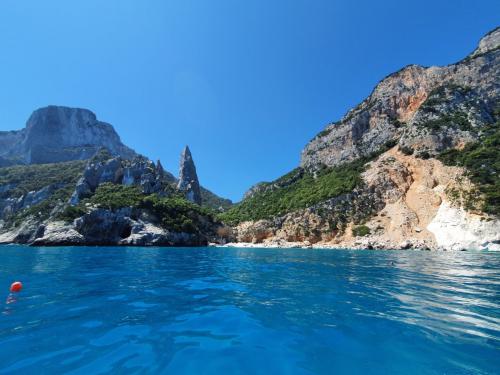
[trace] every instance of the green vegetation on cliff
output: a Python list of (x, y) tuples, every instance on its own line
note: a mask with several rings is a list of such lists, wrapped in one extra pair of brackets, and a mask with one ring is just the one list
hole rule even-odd
[(471, 91), (470, 87), (447, 83), (436, 88), (431, 91), (422, 105), (421, 110), (432, 112), (436, 112), (436, 106), (440, 105), (447, 102), (452, 94), (464, 96), (468, 95)]
[(314, 171), (299, 167), (270, 183), (260, 183), (256, 193), (237, 204), (227, 211), (218, 215), (217, 218), (228, 225), (235, 225), (244, 221), (251, 221), (263, 219), (268, 219), (301, 209), (307, 208), (335, 197), (352, 192), (357, 187), (361, 185), (362, 181), (361, 175), (365, 168), (366, 164), (396, 145), (397, 140), (393, 139), (386, 142), (380, 149), (354, 161), (335, 167), (327, 167)]
[(477, 187), (483, 198), (481, 209), (486, 212), (500, 217), (500, 130), (497, 123), (488, 136), (484, 137), (480, 142), (467, 145), (464, 149), (460, 150), (453, 149), (442, 153), (439, 158), (445, 165), (452, 165), (461, 166), (466, 168), (470, 179)]
[(362, 183), (361, 173), (364, 172), (366, 164), (396, 145), (397, 141), (393, 139), (388, 141), (378, 150), (367, 156), (339, 166), (321, 169), (316, 171), (307, 170), (300, 167), (295, 169), (272, 182), (260, 184), (256, 193), (237, 204), (227, 211), (218, 215), (217, 218), (228, 225), (235, 225), (244, 221), (253, 221), (281, 216), (294, 211), (310, 207), (325, 201), (351, 192)]
[(202, 206), (210, 209), (219, 210), (221, 209), (225, 211), (233, 206), (233, 204), (231, 200), (220, 197), (208, 190), (200, 186), (201, 195), (202, 199)]
[(144, 196), (137, 186), (130, 186), (108, 183), (104, 183), (99, 186), (91, 197), (84, 201), (84, 203), (89, 203), (98, 207), (113, 210), (125, 207), (138, 207), (141, 203)]
[(371, 232), (369, 228), (365, 225), (360, 225), (352, 228), (352, 232), (353, 236), (358, 237), (363, 237), (369, 235)]
[[(218, 216), (223, 222), (233, 225), (243, 221), (265, 219), (281, 215), (319, 203), (331, 198), (350, 192), (361, 183), (361, 174), (368, 159), (362, 159), (357, 161), (337, 167), (324, 169), (314, 173), (299, 168), (291, 172), (272, 183), (267, 184), (268, 188), (246, 199), (226, 212)], [(278, 186), (273, 189), (273, 185)]]
[(196, 233), (203, 224), (202, 222), (204, 217), (210, 221), (213, 221), (211, 214), (203, 208), (195, 204), (188, 201), (182, 197), (177, 196), (165, 198), (153, 194), (145, 197), (140, 204), (141, 208), (147, 209), (157, 216), (161, 221), (163, 227), (176, 232)]
[(73, 190), (72, 186), (67, 186), (56, 190), (46, 199), (41, 202), (18, 212), (12, 216), (6, 218), (7, 223), (16, 227), (20, 225), (25, 220), (30, 217), (31, 217), (37, 220), (44, 220), (48, 218), (56, 207), (66, 204), (71, 196)]
[(87, 204), (101, 208), (112, 210), (128, 207), (148, 211), (157, 217), (163, 227), (170, 230), (178, 232), (194, 233), (199, 230), (202, 223), (203, 218), (212, 222), (213, 218), (210, 211), (205, 208), (190, 202), (180, 195), (174, 195), (166, 197), (161, 197), (156, 194), (144, 195), (137, 186), (127, 186), (108, 183), (104, 183), (99, 186), (93, 196), (85, 200), (79, 205), (75, 207), (68, 206), (60, 216), (59, 218), (69, 221), (71, 221), (85, 214)]
[(431, 120), (419, 125), (429, 129), (431, 132), (436, 133), (440, 131), (444, 128), (452, 126), (457, 128), (463, 131), (468, 131), (472, 130), (472, 126), (470, 122), (467, 117), (467, 113), (457, 112), (455, 113), (442, 115), (442, 116), (436, 119)]
[(4, 186), (4, 191), (0, 193), (0, 199), (7, 198), (18, 198), (30, 192), (36, 192), (48, 187), (52, 187), (52, 189), (47, 191), (47, 196), (40, 202), (15, 213), (5, 215), (4, 219), (7, 226), (18, 226), (30, 216), (38, 220), (44, 220), (48, 218), (56, 207), (66, 204), (70, 197), (75, 185), (82, 173), (86, 161), (72, 161), (52, 164), (26, 165), (20, 165), (0, 168), (0, 186)]
[(37, 191), (47, 186), (57, 184), (62, 186), (71, 184), (72, 185), (76, 184), (84, 168), (86, 161), (73, 161), (53, 164), (23, 165), (0, 168), (0, 186), (5, 185), (12, 185), (8, 192), (8, 196), (13, 197), (19, 197), (31, 191)]

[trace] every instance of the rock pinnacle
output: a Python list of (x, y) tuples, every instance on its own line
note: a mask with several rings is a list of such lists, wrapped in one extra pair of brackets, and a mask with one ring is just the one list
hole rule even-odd
[(179, 174), (178, 189), (183, 192), (188, 200), (194, 203), (201, 205), (201, 194), (199, 182), (197, 175), (196, 168), (193, 160), (192, 155), (188, 146), (186, 146), (181, 154)]

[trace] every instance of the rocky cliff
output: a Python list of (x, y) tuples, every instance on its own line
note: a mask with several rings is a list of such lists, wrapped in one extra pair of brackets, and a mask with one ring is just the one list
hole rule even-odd
[(418, 152), (428, 152), (434, 155), (445, 149), (478, 139), (482, 127), (492, 122), (492, 113), (498, 102), (500, 68), (498, 62), (500, 54), (498, 47), (500, 36), (500, 30), (496, 29), (481, 40), (480, 45), (474, 53), (458, 63), (443, 67), (425, 67), (410, 65), (382, 80), (367, 99), (350, 111), (340, 121), (330, 125), (307, 144), (302, 153), (301, 167), (316, 168), (322, 165), (332, 166), (351, 161), (376, 151), (389, 141), (396, 140), (405, 147), (413, 148)]
[(100, 148), (105, 148), (114, 155), (132, 159), (137, 154), (122, 143), (119, 136), (111, 125), (97, 120), (96, 115), (87, 109), (50, 106), (33, 111), (24, 129), (18, 131), (0, 132), (0, 156), (5, 164), (38, 164), (90, 159)]
[(20, 131), (4, 132), (0, 135), (3, 156), (0, 161), (0, 243), (24, 243), (40, 245), (86, 245), (196, 246), (219, 240), (218, 229), (223, 225), (215, 219), (214, 213), (231, 206), (231, 202), (216, 195), (200, 186), (191, 152), (187, 147), (182, 154), (179, 180), (165, 170), (159, 161), (155, 163), (124, 146), (111, 125), (99, 122), (90, 111), (60, 107), (48, 107), (34, 112), (26, 128)]
[(185, 199), (184, 192), (177, 189), (177, 180), (161, 166), (161, 162), (155, 163), (139, 155), (131, 160), (113, 156), (106, 150), (102, 150), (86, 163), (79, 161), (51, 164), (12, 167), (0, 169), (0, 243), (27, 243), (37, 245), (96, 245), (193, 246), (202, 245), (218, 240), (217, 231), (221, 226), (211, 211)]
[(270, 246), (310, 245), (330, 247), (407, 248), (411, 247), (455, 249), (469, 248), (500, 249), (500, 180), (500, 131), (499, 79), (500, 31), (498, 27), (483, 38), (474, 52), (458, 63), (442, 67), (408, 66), (382, 80), (367, 99), (351, 110), (339, 121), (329, 125), (305, 146), (299, 168), (271, 183), (261, 183), (251, 188), (240, 204), (222, 215), (223, 220), (234, 225), (234, 232), (238, 241)]

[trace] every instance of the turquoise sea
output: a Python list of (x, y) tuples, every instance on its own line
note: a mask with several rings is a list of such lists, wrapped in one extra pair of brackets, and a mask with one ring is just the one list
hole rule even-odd
[[(116, 248), (84, 247), (34, 248), (19, 246), (2, 246), (0, 252), (0, 374), (95, 374), (102, 373), (131, 374), (461, 374), (500, 374), (500, 253), (458, 252), (239, 249), (223, 248)], [(24, 290), (16, 295), (9, 295), (9, 286), (15, 279), (24, 282)]]

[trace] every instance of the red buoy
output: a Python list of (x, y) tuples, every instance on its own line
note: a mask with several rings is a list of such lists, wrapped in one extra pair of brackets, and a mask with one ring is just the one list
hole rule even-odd
[(17, 281), (13, 283), (12, 284), (10, 287), (10, 292), (16, 293), (21, 291), (23, 286), (21, 282)]

